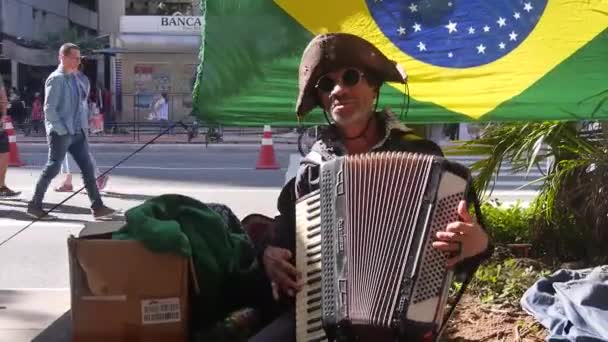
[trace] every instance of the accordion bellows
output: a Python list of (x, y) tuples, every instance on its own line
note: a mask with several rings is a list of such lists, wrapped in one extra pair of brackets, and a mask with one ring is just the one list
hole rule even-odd
[(296, 341), (357, 340), (362, 341), (403, 340), (412, 341), (433, 340), (439, 331), (453, 274), (446, 267), (447, 255), (431, 246), (437, 231), (445, 229), (448, 223), (458, 220), (457, 207), (468, 191), (470, 178), (468, 168), (440, 157), (406, 152), (382, 152), (336, 158), (321, 165), (319, 189), (298, 200), (296, 204), (296, 267), (302, 274), (303, 289), (296, 295)]

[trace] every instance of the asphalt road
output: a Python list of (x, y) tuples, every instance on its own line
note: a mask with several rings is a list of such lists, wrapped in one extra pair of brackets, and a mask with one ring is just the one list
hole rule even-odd
[[(240, 219), (251, 213), (259, 213), (271, 216), (276, 215), (276, 201), (281, 188), (289, 161), (289, 154), (295, 152), (293, 146), (276, 146), (275, 153), (281, 169), (277, 170), (255, 170), (259, 146), (226, 146), (216, 145), (206, 148), (200, 145), (154, 145), (144, 150), (111, 172), (107, 190), (102, 195), (106, 205), (124, 212), (150, 198), (164, 194), (180, 194), (206, 202), (226, 203)], [(71, 234), (77, 234), (83, 226), (83, 222), (92, 221), (88, 196), (80, 192), (53, 213), (61, 219), (56, 222), (37, 222), (0, 248), (0, 288), (68, 288), (66, 238)], [(36, 180), (46, 160), (46, 147), (42, 145), (22, 145), (20, 155), (26, 166), (9, 169), (8, 182), (11, 187), (24, 192), (19, 200), (0, 201), (0, 242), (29, 224), (31, 220), (25, 213), (27, 202), (31, 197)], [(102, 171), (114, 165), (135, 150), (138, 146), (120, 145), (94, 145), (93, 153)], [(46, 194), (45, 203), (47, 209), (67, 198), (70, 193), (56, 193), (52, 189), (58, 182), (59, 176)], [(74, 185), (79, 188), (83, 185), (79, 174), (74, 174)], [(72, 161), (72, 172), (79, 172), (78, 167)]]
[[(270, 216), (276, 215), (276, 201), (287, 174), (292, 175), (297, 164), (293, 157), (297, 151), (294, 145), (275, 145), (275, 154), (281, 170), (259, 170), (255, 168), (259, 153), (259, 145), (212, 145), (206, 148), (202, 145), (181, 145), (159, 144), (149, 146), (113, 170), (103, 198), (106, 205), (123, 212), (152, 197), (164, 194), (180, 194), (206, 202), (222, 203), (228, 205), (240, 219), (251, 213), (259, 213)], [(68, 286), (66, 248), (66, 237), (79, 232), (84, 222), (93, 220), (89, 209), (90, 203), (87, 194), (79, 193), (53, 212), (61, 221), (51, 223), (43, 222), (36, 223), (0, 248), (0, 288), (62, 288)], [(11, 187), (24, 193), (19, 200), (0, 202), (0, 242), (29, 224), (31, 220), (25, 213), (27, 202), (31, 197), (36, 180), (46, 160), (47, 146), (42, 144), (20, 144), (20, 158), (26, 165), (22, 167), (9, 169), (8, 182)], [(138, 149), (142, 145), (108, 144), (94, 144), (91, 149), (99, 167), (104, 172)], [(519, 199), (528, 200), (534, 196), (534, 191), (513, 191), (516, 187), (526, 182), (522, 175), (516, 176), (507, 175), (501, 178), (496, 196), (509, 203)], [(54, 192), (52, 188), (59, 183), (59, 176), (51, 186), (45, 199), (47, 209), (62, 201), (71, 194)], [(80, 188), (82, 184), (78, 167), (71, 161), (75, 187)], [(476, 158), (456, 157), (461, 163), (470, 164)]]

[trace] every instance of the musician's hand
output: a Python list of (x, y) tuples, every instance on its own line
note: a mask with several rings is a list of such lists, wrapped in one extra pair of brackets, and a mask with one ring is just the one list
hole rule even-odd
[(279, 292), (283, 292), (290, 296), (294, 296), (296, 292), (300, 290), (301, 286), (297, 283), (300, 278), (300, 273), (296, 270), (295, 266), (291, 264), (290, 260), (292, 256), (291, 252), (286, 249), (269, 246), (264, 250), (263, 261), (266, 272), (271, 281), (274, 299), (279, 299)]
[(446, 230), (437, 232), (436, 236), (437, 240), (432, 245), (437, 249), (455, 254), (447, 260), (448, 267), (452, 267), (464, 259), (470, 257), (477, 255), (485, 251), (488, 247), (488, 236), (481, 226), (472, 219), (467, 209), (467, 204), (464, 200), (459, 203), (458, 211), (461, 221), (453, 222), (447, 225)]

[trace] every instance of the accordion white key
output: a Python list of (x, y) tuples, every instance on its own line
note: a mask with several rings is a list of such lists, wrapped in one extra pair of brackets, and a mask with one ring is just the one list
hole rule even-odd
[(303, 289), (296, 295), (296, 334), (298, 342), (309, 342), (341, 340), (410, 341), (436, 340), (441, 327), (449, 289), (452, 282), (452, 271), (446, 268), (447, 254), (432, 247), (432, 242), (437, 231), (444, 230), (449, 222), (458, 221), (457, 206), (469, 190), (470, 176), (468, 168), (440, 157), (406, 152), (382, 152), (336, 158), (321, 165), (319, 189), (298, 200), (296, 204), (296, 267), (302, 274)]

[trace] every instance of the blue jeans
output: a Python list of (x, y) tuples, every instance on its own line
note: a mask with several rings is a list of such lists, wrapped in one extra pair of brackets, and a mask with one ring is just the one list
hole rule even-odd
[(68, 152), (71, 154), (81, 171), (83, 179), (91, 204), (91, 209), (97, 209), (104, 206), (96, 184), (95, 173), (95, 169), (93, 164), (89, 155), (89, 147), (86, 135), (81, 131), (75, 135), (59, 135), (52, 131), (47, 137), (49, 149), (48, 156), (48, 160), (42, 173), (37, 182), (34, 195), (29, 205), (34, 208), (42, 208), (42, 204), (44, 196), (52, 180), (57, 176), (60, 171), (62, 163)]

